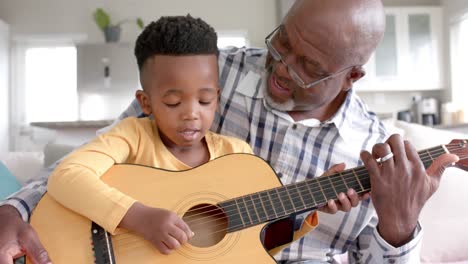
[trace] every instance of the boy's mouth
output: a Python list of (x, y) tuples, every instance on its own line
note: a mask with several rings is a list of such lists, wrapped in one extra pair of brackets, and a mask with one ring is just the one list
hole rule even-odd
[(200, 130), (196, 129), (186, 129), (179, 131), (179, 135), (180, 134), (184, 140), (191, 141), (197, 138), (200, 132)]

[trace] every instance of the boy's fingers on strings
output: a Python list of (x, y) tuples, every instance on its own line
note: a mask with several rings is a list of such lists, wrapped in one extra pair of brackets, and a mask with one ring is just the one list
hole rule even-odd
[(194, 233), (187, 224), (186, 222), (181, 219), (178, 219), (180, 220), (176, 222), (176, 226), (177, 226), (184, 231), (188, 239), (192, 238), (194, 235)]

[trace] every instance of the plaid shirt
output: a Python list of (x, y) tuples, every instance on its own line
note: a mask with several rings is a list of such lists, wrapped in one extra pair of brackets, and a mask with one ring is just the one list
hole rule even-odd
[[(385, 140), (389, 135), (373, 113), (369, 112), (354, 91), (350, 90), (345, 101), (335, 115), (325, 122), (313, 119), (296, 122), (287, 114), (269, 108), (263, 99), (263, 92), (266, 87), (267, 76), (265, 70), (266, 51), (261, 49), (234, 49), (220, 53), (219, 59), (221, 95), (219, 110), (211, 129), (215, 132), (240, 138), (248, 142), (256, 154), (268, 161), (280, 176), (280, 180), (285, 184), (301, 181), (321, 175), (334, 164), (345, 162), (348, 168), (362, 165), (359, 156), (362, 149), (370, 150), (374, 144)], [(308, 260), (312, 263), (334, 262), (333, 256), (347, 252), (351, 263), (412, 263), (419, 262), (419, 250), (422, 233), (419, 226), (410, 242), (398, 248), (394, 248), (382, 239), (376, 229), (378, 221), (375, 211), (370, 201), (363, 201), (360, 205), (347, 213), (339, 212), (334, 215), (319, 213), (320, 226), (274, 257), (282, 263), (294, 263)], [(42, 171), (44, 177), (40, 180), (29, 184), (5, 202), (16, 207), (27, 222), (32, 209), (46, 190), (46, 180), (52, 168)], [(119, 120), (129, 116), (138, 116), (143, 113), (135, 99), (127, 110), (120, 116)]]

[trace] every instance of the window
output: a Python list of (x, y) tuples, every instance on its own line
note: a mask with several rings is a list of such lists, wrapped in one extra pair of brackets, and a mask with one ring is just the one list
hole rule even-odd
[(31, 127), (30, 122), (41, 122), (74, 121), (78, 119), (77, 74), (77, 52), (72, 40), (56, 37), (17, 36), (12, 39), (11, 54), (11, 66), (10, 111), (11, 139), (10, 143), (12, 151), (36, 151), (41, 150), (44, 144), (51, 140), (53, 135), (52, 131)]
[(25, 50), (24, 80), (25, 88), (24, 99), (26, 111), (25, 119), (26, 123), (35, 122), (66, 121), (70, 121), (77, 120), (78, 115), (77, 98), (77, 55), (75, 46), (57, 46), (55, 47), (32, 47)]

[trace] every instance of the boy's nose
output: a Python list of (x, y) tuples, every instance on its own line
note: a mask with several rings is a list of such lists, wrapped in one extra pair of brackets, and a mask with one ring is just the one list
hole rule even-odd
[(182, 115), (183, 120), (194, 120), (198, 119), (198, 111), (196, 107), (192, 105), (188, 106), (187, 106)]

